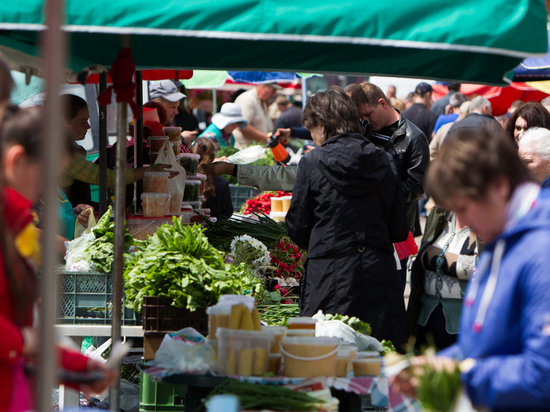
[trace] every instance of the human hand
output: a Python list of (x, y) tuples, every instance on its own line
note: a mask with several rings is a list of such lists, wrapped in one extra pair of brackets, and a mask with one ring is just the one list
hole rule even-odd
[(281, 143), (283, 143), (287, 141), (290, 136), (290, 128), (278, 128), (276, 132), (277, 134), (278, 132), (279, 136), (278, 138)]
[(192, 142), (196, 139), (198, 135), (198, 131), (182, 131), (181, 134), (183, 141), (186, 146), (190, 146)]
[(85, 204), (78, 204), (77, 206), (72, 209), (77, 217), (78, 224), (79, 223), (86, 228), (87, 228), (88, 224), (88, 220), (90, 213), (93, 213), (93, 207), (89, 205)]
[(106, 364), (100, 361), (89, 358), (87, 366), (87, 371), (89, 372), (98, 370), (103, 372), (104, 377), (96, 381), (81, 386), (80, 388), (85, 396), (89, 397), (95, 394), (101, 394), (111, 386), (118, 378), (119, 372), (118, 370), (109, 368)]
[(219, 176), (225, 174), (232, 175), (233, 171), (235, 165), (231, 163), (225, 162), (216, 162), (214, 163), (201, 165), (201, 168), (204, 174), (214, 176)]
[(178, 171), (168, 170), (165, 169), (169, 169), (173, 166), (169, 164), (165, 164), (157, 163), (158, 164), (151, 165), (145, 169), (147, 169), (146, 172), (169, 172), (170, 174), (170, 178), (177, 176), (179, 173)]
[(20, 330), (23, 337), (23, 345), (22, 354), (27, 360), (34, 361), (38, 360), (39, 346), (39, 341), (38, 332), (34, 328), (30, 327), (24, 327)]
[(227, 156), (222, 156), (220, 158), (216, 158), (215, 157), (214, 162), (226, 162), (227, 160)]

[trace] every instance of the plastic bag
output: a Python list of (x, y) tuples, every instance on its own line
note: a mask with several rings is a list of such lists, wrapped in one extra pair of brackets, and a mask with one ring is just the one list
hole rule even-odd
[(179, 175), (169, 179), (168, 184), (168, 193), (179, 193), (183, 194), (185, 189), (186, 176), (186, 172), (184, 168), (179, 164), (173, 151), (171, 147), (171, 143), (168, 139), (163, 145), (159, 151), (159, 154), (154, 164), (169, 164), (173, 167), (164, 170), (169, 171), (178, 171)]
[(376, 338), (357, 332), (352, 328), (341, 321), (335, 320), (325, 321), (323, 312), (319, 310), (317, 314), (312, 317), (317, 320), (315, 331), (315, 337), (337, 337), (342, 339), (357, 346), (360, 351), (365, 351), (369, 350), (372, 351), (383, 352), (384, 350), (381, 344)]
[(163, 340), (158, 350), (155, 355), (155, 364), (174, 370), (181, 373), (191, 373), (204, 374), (215, 369), (217, 361), (217, 357), (212, 346), (205, 344), (205, 338), (192, 328), (186, 328), (174, 333), (165, 335)]
[(74, 239), (78, 238), (79, 237), (84, 233), (90, 233), (92, 229), (96, 224), (96, 221), (95, 216), (93, 212), (93, 208), (85, 209), (86, 210), (91, 210), (88, 217), (88, 223), (87, 227), (85, 227), (81, 224), (80, 224), (77, 219), (75, 226)]
[(265, 149), (261, 146), (257, 145), (253, 145), (239, 151), (231, 156), (227, 157), (227, 162), (235, 164), (248, 164), (256, 161), (261, 158), (265, 155)]
[(71, 241), (66, 241), (65, 246), (67, 251), (64, 258), (66, 261), (65, 270), (72, 272), (88, 272), (92, 271), (91, 263), (83, 258), (83, 251), (95, 240), (95, 236), (91, 230), (89, 233), (84, 232), (81, 236)]

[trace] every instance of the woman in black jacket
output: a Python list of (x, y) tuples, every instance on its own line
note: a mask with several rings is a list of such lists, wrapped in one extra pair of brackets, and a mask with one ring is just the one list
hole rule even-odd
[(373, 336), (379, 339), (390, 339), (399, 350), (408, 338), (403, 296), (397, 273), (392, 243), (406, 240), (408, 233), (408, 227), (399, 177), (390, 155), (370, 142), (362, 136), (358, 113), (354, 104), (341, 88), (335, 87), (309, 98), (302, 117), (303, 124), (311, 131), (313, 140), (319, 147), (303, 157), (299, 167), (291, 205), (286, 218), (288, 235), (301, 247), (309, 249), (301, 284), (300, 301), (301, 315), (312, 316), (320, 309), (327, 313), (355, 316), (371, 324)]

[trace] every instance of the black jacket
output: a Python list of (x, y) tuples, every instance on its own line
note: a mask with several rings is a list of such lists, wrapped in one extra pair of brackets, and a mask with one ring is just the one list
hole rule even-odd
[(299, 246), (309, 249), (301, 285), (300, 305), (302, 314), (311, 316), (320, 309), (327, 313), (355, 316), (371, 324), (374, 336), (380, 339), (392, 339), (396, 345), (406, 341), (406, 323), (403, 297), (397, 274), (392, 243), (406, 240), (408, 229), (399, 177), (391, 158), (385, 151), (375, 146), (360, 134), (343, 134), (331, 138), (322, 146), (305, 155), (300, 162), (291, 205), (286, 217), (287, 233)]
[(383, 147), (393, 158), (400, 177), (403, 191), (407, 217), (409, 225), (409, 230), (416, 236), (420, 235), (420, 230), (418, 218), (418, 204), (417, 200), (424, 194), (424, 177), (429, 164), (429, 146), (427, 138), (421, 130), (401, 114), (398, 127), (387, 143)]

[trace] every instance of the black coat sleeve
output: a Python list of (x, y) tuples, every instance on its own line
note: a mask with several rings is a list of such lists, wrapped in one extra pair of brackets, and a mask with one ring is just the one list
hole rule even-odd
[(310, 175), (314, 166), (309, 163), (308, 159), (310, 156), (302, 158), (299, 165), (296, 181), (293, 191), (291, 206), (286, 216), (287, 233), (294, 242), (300, 247), (304, 249), (308, 249), (310, 238), (314, 223), (314, 212), (313, 197), (311, 191), (311, 184)]
[(424, 179), (429, 163), (429, 145), (426, 136), (422, 134), (412, 138), (405, 161), (406, 175), (402, 182), (402, 187), (405, 198), (405, 202), (409, 203), (416, 200), (422, 196), (424, 192)]

